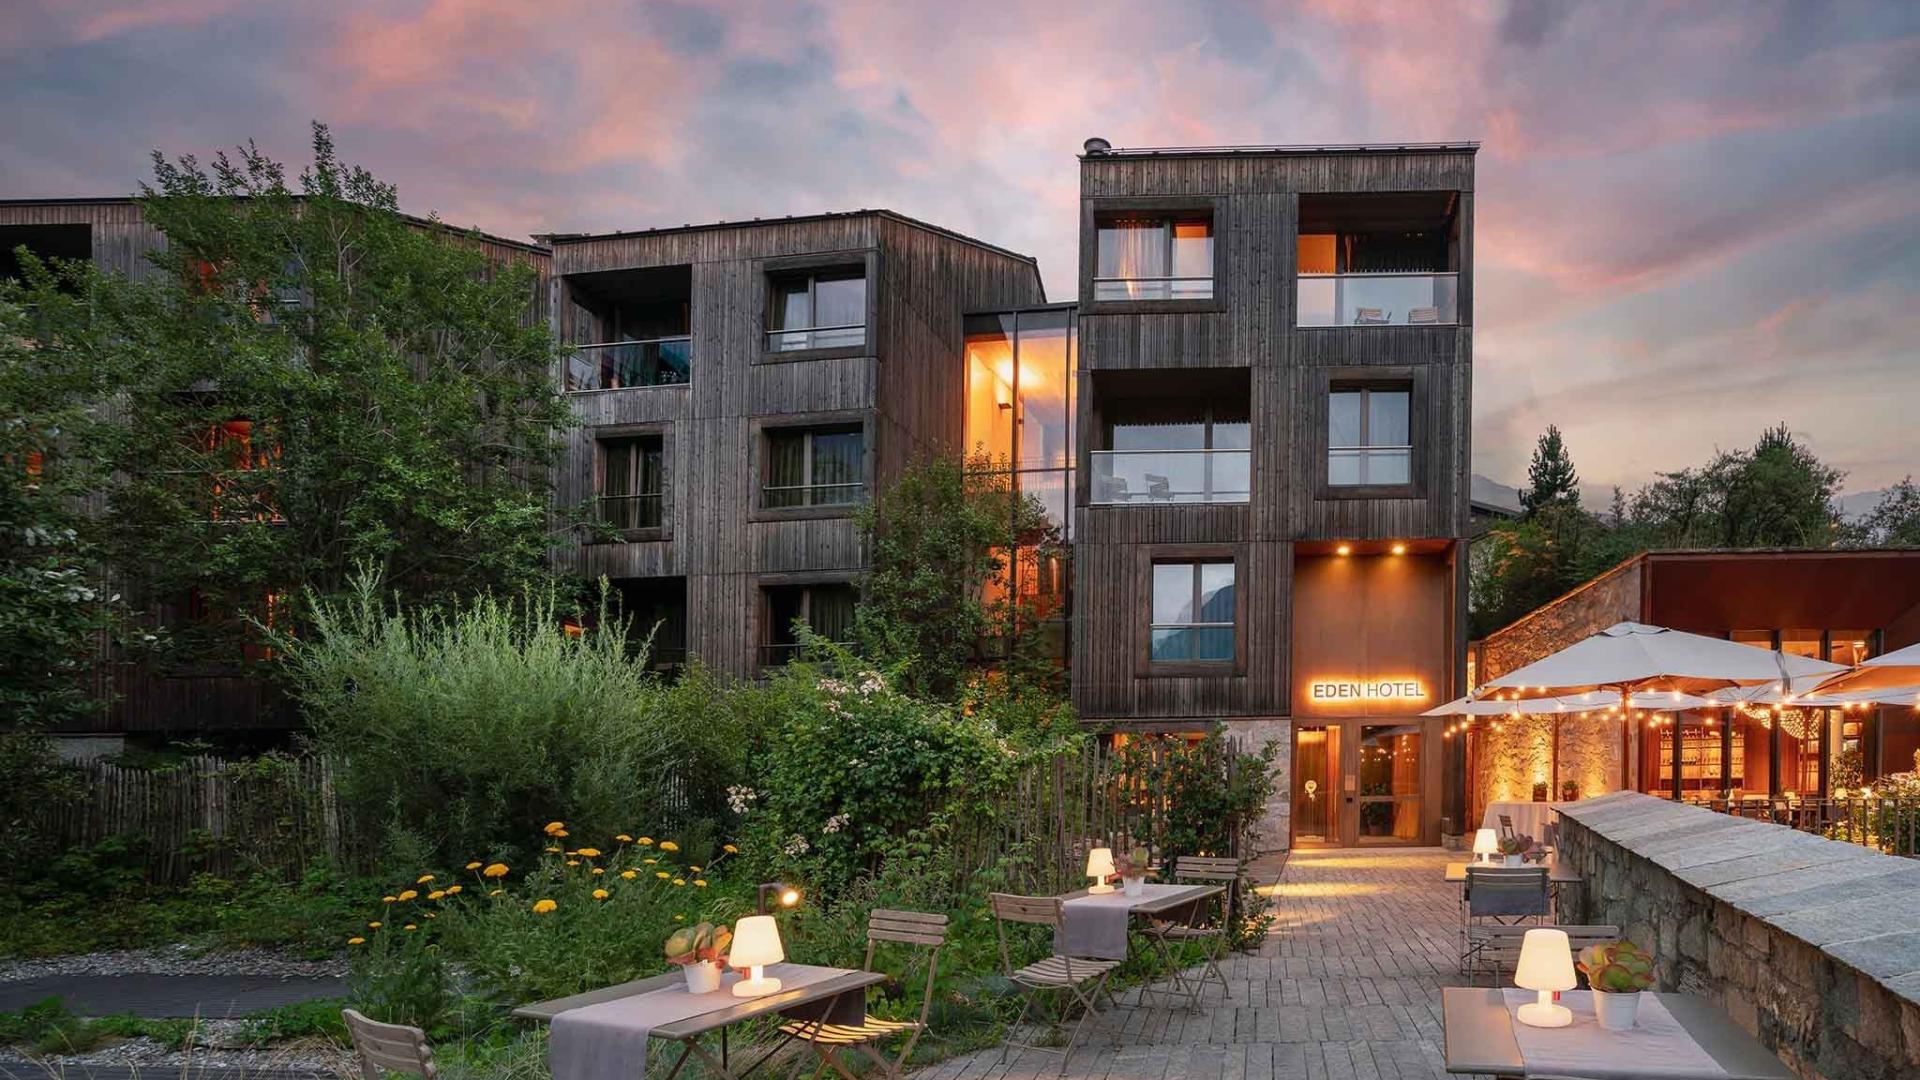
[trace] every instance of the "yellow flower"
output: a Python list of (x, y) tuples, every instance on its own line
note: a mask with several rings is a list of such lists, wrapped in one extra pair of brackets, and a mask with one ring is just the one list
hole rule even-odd
[(436, 890), (428, 893), (428, 899), (435, 901), (443, 899), (448, 894), (442, 890)]
[(659, 844), (660, 850), (667, 852), (678, 852), (679, 846), (674, 841), (669, 840), (663, 841)]
[(398, 900), (403, 902), (415, 899), (419, 894), (414, 890), (409, 889), (401, 892), (398, 896)]
[(656, 871), (655, 876), (659, 879), (665, 880), (670, 878), (670, 873), (663, 871)]
[(591, 847), (581, 847), (576, 854), (586, 858), (592, 858), (600, 856), (601, 852), (599, 849)]
[(633, 839), (630, 835), (624, 834), (617, 834), (615, 837), (616, 841), (623, 843), (631, 843)]
[(650, 846), (654, 844), (654, 840), (651, 838), (646, 836), (642, 836), (635, 842), (641, 846)]
[(595, 889), (592, 893), (593, 899), (601, 901), (606, 900), (610, 895), (608, 891), (604, 889)]
[(654, 858), (648, 858), (643, 860), (644, 865), (653, 865), (657, 864), (659, 860)]
[(416, 884), (425, 884), (434, 881), (434, 875), (430, 874), (424, 874), (417, 878)]
[(456, 884), (448, 887), (444, 892), (449, 896), (458, 894), (463, 891), (463, 885)]
[(383, 924), (379, 921), (372, 921), (367, 924), (369, 929), (379, 929)]
[(564, 850), (558, 846), (550, 846), (543, 849), (548, 853), (560, 853)]
[(689, 872), (696, 873), (701, 872), (701, 867), (697, 865), (690, 865), (688, 868)]
[(556, 910), (558, 906), (557, 902), (551, 899), (539, 899), (532, 907), (532, 911), (537, 914), (545, 914), (550, 913)]
[(739, 850), (734, 844), (729, 843), (723, 845), (723, 851), (728, 854), (737, 854)]
[(633, 880), (638, 876), (636, 871), (629, 869), (621, 873), (620, 877), (627, 880)]
[(388, 904), (394, 903), (397, 901), (397, 897), (392, 895), (387, 895), (382, 897), (382, 902)]
[(405, 924), (402, 929), (409, 932), (417, 930), (417, 924)]
[(499, 863), (495, 863), (486, 867), (481, 871), (484, 877), (497, 879), (503, 877), (509, 872), (509, 868), (505, 864)]
[(561, 821), (552, 821), (545, 826), (543, 831), (550, 836), (558, 835), (564, 831), (564, 823)]
[(427, 912), (424, 917), (428, 919), (433, 919), (437, 917), (436, 913)]
[(490, 891), (488, 895), (491, 897), (496, 897), (502, 894), (505, 890), (497, 888)]
[(565, 865), (570, 866), (577, 866), (581, 864), (578, 859), (567, 859)]
[(557, 838), (565, 839), (570, 835), (565, 829), (553, 834)]
[(478, 861), (473, 861), (465, 865), (467, 866), (464, 868), (470, 871), (480, 869), (483, 864)]
[(672, 884), (677, 887), (680, 887), (686, 884), (685, 880), (681, 878), (672, 878)]
[(675, 914), (674, 917), (675, 921), (685, 921), (685, 914)]
[(363, 937), (355, 936), (348, 939), (347, 944), (354, 946), (365, 944), (365, 938)]
[(708, 887), (708, 882), (704, 879), (696, 879), (692, 882), (696, 887), (703, 888)]
[(605, 868), (593, 867), (591, 873), (596, 876), (603, 875), (605, 872)]

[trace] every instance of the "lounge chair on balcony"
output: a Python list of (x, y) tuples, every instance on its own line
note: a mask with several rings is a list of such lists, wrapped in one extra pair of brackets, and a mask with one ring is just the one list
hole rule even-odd
[(1147, 495), (1150, 500), (1171, 502), (1173, 498), (1168, 477), (1152, 474), (1145, 474), (1144, 479), (1149, 483)]
[(1113, 503), (1123, 503), (1129, 501), (1130, 495), (1128, 482), (1124, 477), (1114, 476), (1104, 480), (1106, 496), (1106, 501)]
[(1439, 308), (1434, 306), (1416, 307), (1409, 310), (1407, 317), (1408, 325), (1431, 325), (1439, 323)]
[(1358, 307), (1355, 312), (1354, 325), (1383, 325), (1389, 323), (1390, 313), (1386, 309), (1374, 307)]

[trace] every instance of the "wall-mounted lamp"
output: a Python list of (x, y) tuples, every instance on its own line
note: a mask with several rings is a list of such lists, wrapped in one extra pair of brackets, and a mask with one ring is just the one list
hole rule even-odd
[(802, 898), (801, 890), (793, 886), (776, 882), (758, 884), (756, 892), (756, 910), (759, 915), (768, 915), (772, 907), (787, 909), (795, 908)]

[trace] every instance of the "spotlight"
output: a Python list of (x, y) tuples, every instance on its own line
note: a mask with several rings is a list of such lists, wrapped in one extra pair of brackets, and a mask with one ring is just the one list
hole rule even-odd
[(1390, 550), (1393, 555), (1397, 556), (1405, 554), (1407, 549), (1404, 543), (1397, 542), (1392, 545)]
[(757, 888), (756, 903), (757, 913), (764, 915), (769, 913), (770, 907), (787, 908), (796, 907), (803, 896), (797, 887), (777, 882), (761, 883)]
[(1350, 544), (1342, 543), (1337, 546), (1336, 551), (1336, 555), (1344, 557), (1350, 555), (1352, 550)]

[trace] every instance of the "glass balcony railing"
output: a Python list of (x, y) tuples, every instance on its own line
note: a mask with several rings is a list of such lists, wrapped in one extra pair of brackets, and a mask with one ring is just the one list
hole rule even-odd
[(1250, 451), (1243, 449), (1091, 451), (1091, 503), (1098, 505), (1144, 505), (1166, 503), (1246, 503), (1250, 497)]
[(567, 392), (580, 392), (687, 384), (690, 378), (691, 360), (691, 336), (673, 337), (575, 346), (567, 360), (566, 387)]
[(866, 343), (866, 328), (864, 324), (772, 330), (767, 332), (767, 350), (771, 352), (785, 352), (831, 348), (845, 348), (861, 346)]
[(1432, 273), (1418, 272), (1315, 275), (1301, 275), (1297, 280), (1297, 326), (1308, 327), (1396, 325), (1442, 325), (1458, 323), (1458, 272)]

